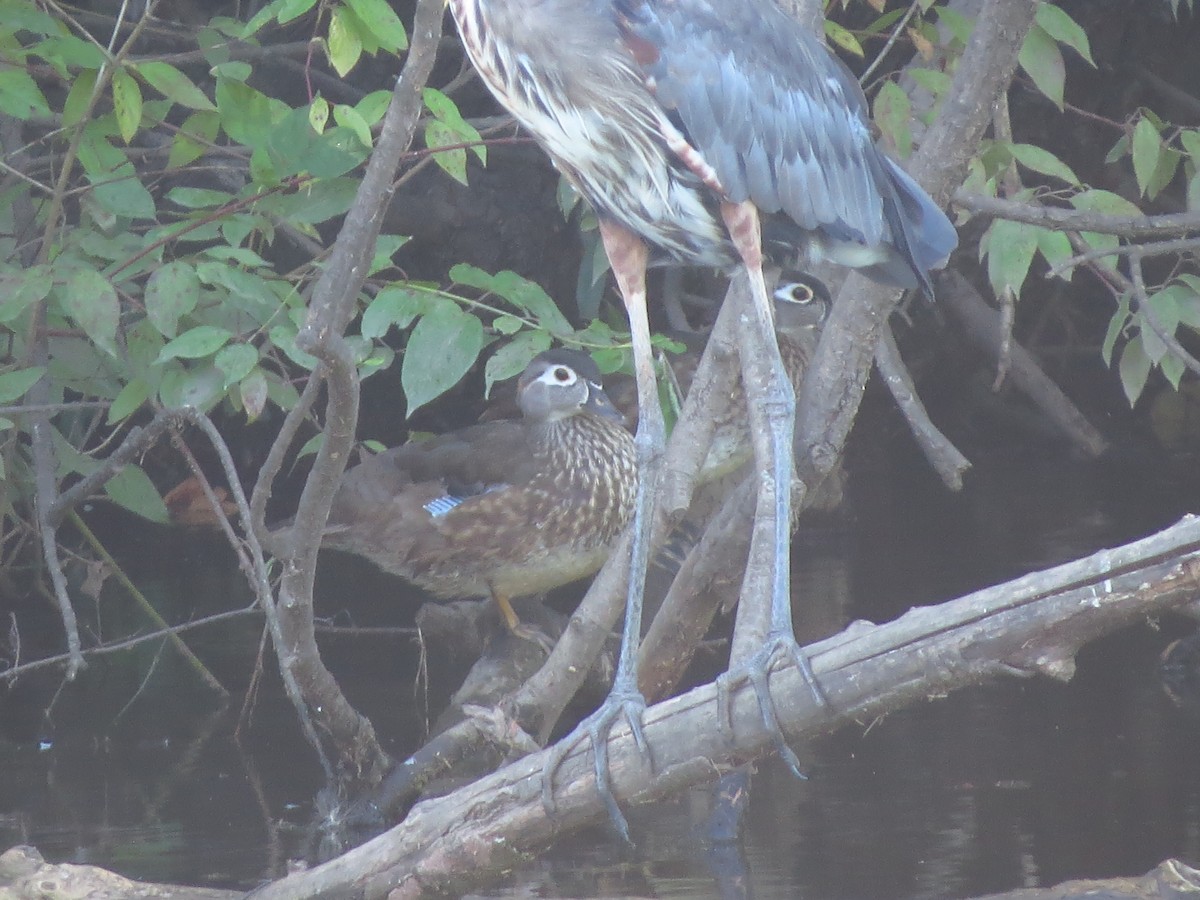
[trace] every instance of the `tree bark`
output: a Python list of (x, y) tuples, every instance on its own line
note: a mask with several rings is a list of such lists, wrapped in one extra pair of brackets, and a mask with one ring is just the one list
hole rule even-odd
[[(343, 337), (367, 273), (399, 160), (411, 143), (422, 106), (421, 92), (430, 76), (440, 37), (445, 5), (437, 0), (422, 0), (417, 5), (409, 54), (357, 195), (309, 301), (307, 321), (297, 336), (296, 345), (322, 362), (311, 378), (324, 380), (327, 392), (325, 439), (319, 450), (284, 547), (277, 549), (284, 562), (277, 606), (267, 612), (285, 685), (294, 684), (302, 698), (292, 697), (304, 724), (311, 715), (314, 724), (305, 729), (329, 777), (336, 777), (343, 785), (354, 782), (377, 783), (387, 771), (387, 756), (377, 742), (372, 724), (352, 707), (319, 656), (313, 624), (312, 600), (318, 550), (329, 508), (354, 440), (358, 411), (358, 378), (352, 354)], [(269, 539), (261, 520), (277, 469), (314, 392), (306, 388), (305, 399), (289, 415), (255, 489), (255, 523), (265, 543)], [(335, 763), (328, 762), (320, 735), (326, 735)]]
[[(865, 721), (906, 704), (999, 676), (1044, 674), (1064, 680), (1074, 673), (1074, 653), (1090, 640), (1153, 615), (1193, 602), (1200, 585), (1200, 519), (1190, 516), (1177, 525), (1141, 541), (999, 585), (937, 606), (915, 608), (889, 624), (856, 623), (840, 634), (805, 648), (830, 701), (829, 711), (818, 708), (803, 677), (791, 664), (772, 673), (769, 686), (790, 739), (815, 736), (846, 724)], [(594, 785), (589, 749), (582, 747), (568, 756), (556, 773), (556, 812), (550, 816), (540, 802), (545, 752), (520, 760), (445, 797), (418, 804), (402, 825), (328, 863), (268, 885), (254, 895), (259, 898), (338, 897), (416, 897), (429, 890), (459, 895), (548, 846), (567, 829), (575, 829), (606, 814)], [(652, 751), (653, 773), (634, 745), (626, 726), (616, 727), (608, 739), (614, 792), (623, 803), (649, 802), (772, 750), (772, 738), (763, 731), (754, 691), (742, 689), (732, 697), (733, 742), (720, 730), (717, 690), (711, 683), (648, 709), (644, 729)]]

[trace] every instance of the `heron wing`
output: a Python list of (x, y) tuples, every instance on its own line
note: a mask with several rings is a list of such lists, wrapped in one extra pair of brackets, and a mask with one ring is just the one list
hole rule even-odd
[(878, 182), (886, 179), (867, 124), (865, 98), (851, 74), (816, 38), (768, 0), (670, 0), (619, 0), (617, 8), (624, 34), (638, 46), (635, 55), (657, 99), (718, 176), (730, 201), (751, 200), (763, 213), (784, 212), (803, 229), (827, 231), (832, 237), (873, 246), (884, 240), (883, 196)]

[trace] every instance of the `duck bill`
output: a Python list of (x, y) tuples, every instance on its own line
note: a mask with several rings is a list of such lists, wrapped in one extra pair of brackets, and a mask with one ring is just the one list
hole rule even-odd
[(624, 417), (611, 401), (603, 390), (598, 385), (590, 385), (588, 398), (583, 407), (585, 411), (595, 416), (624, 424)]

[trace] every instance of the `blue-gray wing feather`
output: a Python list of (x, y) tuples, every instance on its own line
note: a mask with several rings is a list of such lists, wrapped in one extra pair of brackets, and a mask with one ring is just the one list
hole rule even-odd
[(838, 244), (867, 247), (890, 246), (897, 258), (874, 267), (874, 276), (910, 286), (920, 281), (927, 287), (926, 271), (942, 263), (958, 241), (952, 225), (914, 181), (874, 146), (867, 120), (866, 100), (851, 73), (812, 35), (768, 0), (739, 0), (716, 7), (711, 0), (615, 0), (621, 30), (638, 46), (637, 61), (659, 104), (718, 177), (729, 201), (750, 200), (764, 214), (784, 213), (801, 231), (818, 233)]

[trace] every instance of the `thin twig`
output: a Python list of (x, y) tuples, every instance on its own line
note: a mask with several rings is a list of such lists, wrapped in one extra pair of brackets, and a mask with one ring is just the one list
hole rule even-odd
[(179, 636), (168, 631), (170, 627), (137, 586), (133, 583), (124, 570), (73, 509), (69, 514), (70, 521), (97, 555), (104, 562), (133, 599), (140, 610), (166, 637), (207, 686), (222, 698), (227, 700), (229, 693)]
[(970, 212), (1061, 230), (1087, 231), (1119, 235), (1128, 239), (1156, 238), (1200, 232), (1200, 212), (1177, 213), (1154, 216), (1117, 216), (1009, 200), (972, 193), (960, 189), (953, 194), (954, 204)]
[(1052, 267), (1046, 274), (1045, 278), (1053, 278), (1082, 264), (1111, 256), (1136, 256), (1140, 258), (1190, 252), (1200, 250), (1200, 237), (1157, 242), (1148, 244), (1124, 244), (1113, 247), (1092, 248)]
[[(176, 635), (201, 627), (261, 612), (255, 604), (236, 610), (230, 610), (195, 620), (168, 627), (160, 631), (116, 641), (108, 644), (88, 648), (82, 652), (87, 657), (108, 655), (126, 651), (149, 641), (161, 640), (166, 635)], [(39, 659), (0, 671), (0, 680), (11, 682), (22, 676), (38, 670), (70, 663), (72, 657), (68, 652)]]
[(1200, 362), (1181, 345), (1174, 334), (1168, 333), (1149, 300), (1142, 270), (1142, 254), (1138, 252), (1130, 252), (1129, 258), (1134, 300), (1142, 320), (1150, 329), (1183, 364), (1194, 374), (1200, 375)]

